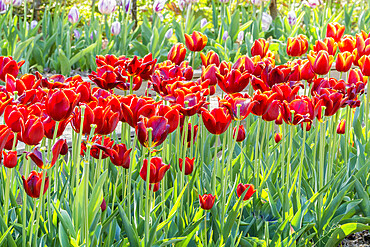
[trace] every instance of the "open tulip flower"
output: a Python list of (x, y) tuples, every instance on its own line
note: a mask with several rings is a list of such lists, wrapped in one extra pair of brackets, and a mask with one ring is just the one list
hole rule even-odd
[(11, 151), (5, 152), (7, 151), (2, 151), (3, 165), (8, 168), (14, 168), (17, 164), (17, 159), (18, 161), (17, 155), (17, 151)]
[(70, 117), (80, 98), (80, 95), (75, 93), (73, 90), (69, 89), (57, 89), (55, 90), (50, 90), (47, 98), (45, 104), (46, 109), (46, 113), (55, 121), (61, 121), (65, 120)]
[(202, 96), (200, 92), (193, 93), (189, 93), (185, 95), (185, 92), (182, 90), (178, 90), (176, 99), (175, 104), (177, 109), (185, 116), (192, 116), (200, 112), (202, 107), (206, 105), (205, 98)]
[[(156, 147), (157, 146), (163, 143), (165, 139), (166, 139), (169, 132), (170, 126), (168, 123), (168, 121), (165, 117), (161, 116), (153, 116), (149, 118), (143, 117), (141, 119), (138, 123), (136, 127), (136, 133), (138, 137), (139, 142), (144, 146), (148, 148)], [(152, 128), (152, 134), (151, 139), (149, 144), (149, 141), (148, 128)]]
[(254, 115), (261, 116), (265, 114), (270, 108), (272, 103), (275, 99), (277, 97), (277, 93), (273, 93), (272, 91), (269, 91), (262, 93), (259, 89), (253, 97), (254, 104), (253, 105), (252, 112)]
[(209, 210), (212, 209), (213, 206), (215, 201), (215, 196), (214, 196), (211, 194), (204, 194), (203, 196), (199, 195), (199, 199), (200, 207), (205, 210)]
[(297, 125), (303, 122), (312, 122), (312, 120), (316, 117), (315, 113), (317, 114), (318, 111), (321, 106), (321, 104), (316, 104), (318, 105), (314, 106), (311, 100), (311, 99), (306, 96), (297, 96), (295, 100), (294, 100), (289, 103), (285, 101), (280, 104), (280, 108), (282, 116), (284, 120), (287, 124)]
[(343, 35), (345, 30), (345, 26), (342, 25), (338, 23), (329, 23), (327, 26), (326, 37), (331, 37), (336, 41), (334, 42), (339, 42), (341, 39)]
[(32, 151), (34, 152), (28, 152), (26, 156), (27, 159), (31, 157), (32, 160), (39, 168), (44, 169), (48, 169), (54, 166), (57, 161), (62, 150), (64, 145), (66, 145), (66, 140), (64, 139), (60, 139), (53, 145), (52, 150), (52, 160), (49, 162), (46, 157), (44, 159), (42, 152), (39, 151), (37, 147)]
[[(27, 179), (27, 181), (24, 176), (22, 176), (23, 184), (25, 190), (28, 196), (32, 197), (33, 198), (39, 198), (40, 196), (40, 192), (42, 184), (42, 182), (43, 172), (39, 173), (35, 171), (32, 171)], [(43, 194), (47, 191), (49, 184), (49, 177), (45, 177), (45, 182)]]
[(317, 40), (313, 50), (316, 52), (319, 52), (320, 50), (324, 50), (328, 52), (329, 54), (330, 55), (335, 56), (338, 46), (338, 45), (334, 40), (333, 38), (329, 37), (328, 39), (328, 37), (323, 40), (324, 41), (318, 40)]
[[(224, 99), (219, 99), (219, 105), (222, 106), (226, 107), (229, 111), (234, 120), (244, 120), (250, 113), (253, 107), (254, 103), (253, 101), (248, 94), (242, 95), (244, 94), (232, 94), (224, 96)], [(238, 105), (240, 107), (239, 118), (238, 115)]]
[(230, 94), (237, 93), (242, 91), (246, 88), (250, 81), (252, 77), (252, 75), (247, 72), (242, 73), (238, 70), (232, 69), (228, 74), (224, 76), (219, 73), (215, 75), (219, 78), (219, 84), (218, 84), (222, 90), (226, 93)]
[(187, 48), (191, 51), (196, 52), (202, 51), (207, 44), (208, 40), (207, 36), (197, 31), (194, 31), (191, 36), (187, 34), (185, 34), (185, 40)]
[(121, 98), (121, 107), (123, 114), (123, 118), (124, 122), (128, 123), (131, 127), (136, 127), (139, 120), (140, 115), (141, 116), (149, 118), (155, 115), (155, 108), (156, 104), (154, 100), (148, 97), (138, 97), (135, 95), (130, 95), (123, 98)]
[(96, 73), (94, 70), (90, 76), (89, 74), (89, 79), (92, 81), (99, 87), (106, 90), (110, 90), (116, 87), (124, 81), (122, 81), (118, 80), (117, 70), (111, 66), (109, 65), (103, 65), (105, 66), (98, 67)]
[[(158, 157), (153, 157), (150, 162), (150, 166), (149, 183), (153, 184), (158, 183), (162, 180), (165, 174), (168, 170), (170, 167), (170, 165), (165, 165), (167, 164), (163, 163), (162, 158)], [(143, 163), (143, 165), (140, 171), (140, 176), (145, 182), (147, 178), (147, 176), (148, 161), (146, 158)]]
[(217, 107), (219, 108), (215, 108), (210, 111), (207, 111), (209, 110), (203, 108), (202, 113), (202, 119), (205, 126), (209, 132), (215, 135), (219, 135), (225, 132), (229, 126), (231, 122), (232, 118), (227, 109), (228, 108), (222, 107)]
[(120, 166), (126, 169), (128, 169), (130, 165), (130, 153), (132, 149), (127, 150), (127, 148), (125, 144), (116, 144), (111, 148), (107, 147), (97, 144), (95, 144), (96, 147), (101, 150), (108, 156), (109, 156), (112, 163), (116, 166)]
[(245, 184), (239, 183), (236, 190), (238, 198), (239, 197), (241, 197), (245, 191), (246, 189), (247, 191), (243, 199), (245, 201), (250, 199), (255, 192), (254, 185), (252, 184)]
[(6, 75), (8, 75), (8, 74), (14, 77), (15, 78), (18, 76), (20, 67), (26, 62), (24, 61), (22, 61), (17, 63), (13, 58), (9, 56), (9, 57), (0, 56), (0, 80), (5, 82), (6, 80)]
[(185, 175), (189, 175), (193, 172), (194, 166), (195, 157), (191, 159), (188, 157), (186, 157), (184, 162), (182, 158), (179, 158), (179, 163), (180, 171), (182, 171), (183, 164), (185, 163), (185, 171)]
[(154, 70), (157, 59), (153, 60), (152, 55), (153, 54), (149, 54), (147, 55), (141, 59), (140, 59), (136, 56), (135, 56), (131, 59), (127, 60), (125, 65), (128, 75), (133, 76), (139, 76), (144, 79), (148, 80), (152, 74)]
[(36, 76), (30, 74), (26, 74), (24, 75), (19, 79), (10, 74), (7, 74), (5, 77), (6, 86), (6, 90), (11, 93), (14, 93), (14, 91), (18, 91), (18, 95), (22, 95), (25, 91), (38, 88), (40, 86), (41, 80), (37, 80)]
[(116, 128), (118, 124), (120, 117), (119, 113), (117, 112), (112, 111), (112, 107), (113, 106), (109, 105), (105, 107), (101, 106), (97, 106), (94, 110), (94, 122), (97, 126), (95, 130), (95, 134), (103, 135), (107, 135), (112, 133)]
[(179, 65), (185, 60), (186, 52), (186, 48), (184, 44), (180, 43), (175, 43), (171, 48), (167, 56), (167, 59), (174, 63), (174, 64)]
[(317, 54), (313, 51), (310, 52), (307, 56), (311, 64), (311, 65), (313, 72), (314, 72), (319, 75), (324, 75), (328, 74), (329, 71), (334, 60), (334, 57), (324, 50), (320, 50)]
[[(105, 159), (109, 157), (109, 154), (106, 152), (100, 152), (100, 150), (107, 150), (112, 148), (114, 144), (114, 142), (111, 138), (107, 136), (95, 135), (91, 140), (91, 142), (92, 146), (90, 150), (90, 154), (93, 158), (98, 159), (101, 157), (102, 158), (100, 159)], [(86, 150), (86, 143), (84, 142), (82, 143), (83, 149), (85, 152)]]
[(202, 64), (203, 66), (207, 67), (212, 64), (213, 64), (218, 67), (220, 65), (220, 61), (219, 57), (217, 53), (211, 50), (206, 55), (202, 53), (200, 53)]

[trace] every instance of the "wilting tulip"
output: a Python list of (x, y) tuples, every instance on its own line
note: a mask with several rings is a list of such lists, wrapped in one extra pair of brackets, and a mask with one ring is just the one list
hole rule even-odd
[(202, 64), (203, 66), (207, 67), (212, 64), (216, 65), (217, 67), (221, 64), (220, 63), (219, 55), (215, 52), (211, 50), (206, 55), (202, 53), (200, 53)]
[(73, 6), (70, 10), (68, 16), (68, 21), (73, 24), (77, 23), (79, 19), (79, 12), (77, 8), (78, 7)]
[[(144, 146), (148, 148), (156, 147), (157, 146), (163, 143), (167, 136), (169, 132), (170, 126), (168, 123), (168, 121), (165, 117), (159, 116), (155, 116), (148, 118), (144, 117), (139, 121), (136, 127), (136, 133), (138, 137), (139, 142)], [(148, 128), (152, 128), (152, 133), (151, 144), (149, 147), (149, 143)]]
[(313, 51), (310, 52), (307, 56), (311, 64), (312, 69), (316, 74), (321, 75), (325, 75), (330, 71), (332, 63), (333, 63), (334, 59), (334, 57), (324, 50), (320, 50), (317, 54)]
[(239, 197), (241, 197), (245, 191), (246, 189), (247, 191), (243, 199), (245, 201), (251, 198), (253, 194), (254, 194), (256, 190), (254, 189), (254, 185), (252, 184), (245, 184), (239, 183), (236, 190), (238, 198)]
[[(150, 166), (149, 183), (159, 183), (163, 178), (165, 174), (170, 167), (170, 165), (165, 165), (167, 164), (163, 163), (162, 158), (158, 157), (153, 157), (150, 162)], [(148, 161), (146, 158), (143, 163), (143, 165), (140, 171), (140, 175), (143, 180), (146, 181), (147, 177), (147, 171)]]
[[(240, 125), (238, 129), (235, 127), (234, 126), (233, 133), (233, 137), (234, 139), (236, 134), (237, 134), (236, 139), (236, 142), (241, 142), (245, 140), (246, 136), (246, 134), (245, 129), (243, 125)], [(237, 130), (237, 133), (236, 132)]]
[(2, 151), (3, 157), (3, 165), (8, 168), (14, 168), (17, 164), (17, 151), (7, 151), (9, 152)]
[(210, 133), (217, 135), (219, 135), (225, 132), (229, 126), (231, 122), (231, 116), (226, 108), (222, 107), (217, 107), (219, 108), (215, 108), (210, 112), (205, 109), (202, 112), (202, 119), (205, 126)]
[(121, 23), (118, 21), (116, 21), (112, 23), (111, 30), (111, 34), (115, 36), (119, 35), (119, 34), (121, 30)]
[(287, 46), (286, 50), (288, 55), (294, 57), (299, 57), (303, 55), (307, 52), (308, 48), (308, 44), (307, 37), (303, 35), (300, 35), (294, 38), (290, 37), (288, 39)]
[(42, 122), (41, 119), (35, 116), (30, 116), (24, 124), (22, 124), (22, 128), (20, 134), (20, 140), (26, 144), (26, 145), (30, 145), (30, 146), (39, 144), (39, 143), (42, 139), (44, 136), (44, 127)]
[(203, 196), (199, 195), (199, 197), (200, 207), (205, 210), (209, 210), (212, 209), (213, 206), (215, 201), (215, 196), (214, 196), (211, 194), (204, 194)]
[(180, 43), (175, 43), (171, 48), (167, 56), (167, 59), (171, 61), (177, 65), (179, 65), (184, 61), (186, 54), (186, 49), (184, 44)]
[(251, 55), (254, 56), (258, 56), (258, 55), (262, 58), (264, 58), (266, 55), (268, 51), (269, 47), (269, 42), (262, 38), (256, 40), (255, 41), (251, 49)]
[(18, 75), (20, 67), (24, 64), (25, 61), (22, 61), (18, 63), (11, 57), (8, 57), (0, 56), (0, 80), (4, 81), (5, 82), (6, 75), (9, 74), (16, 78)]
[(342, 53), (338, 53), (337, 59), (336, 62), (336, 70), (339, 72), (346, 72), (351, 68), (353, 61), (353, 55), (349, 52), (344, 52)]
[(103, 198), (102, 202), (100, 206), (102, 212), (104, 212), (105, 211), (107, 207), (105, 199)]
[(57, 89), (55, 90), (50, 90), (45, 102), (45, 106), (47, 114), (55, 121), (62, 121), (68, 118), (69, 117), (76, 106), (80, 98), (80, 95), (75, 93), (73, 90), (67, 89)]
[(64, 139), (60, 139), (53, 145), (52, 150), (52, 160), (49, 162), (47, 158), (45, 156), (45, 161), (42, 154), (38, 149), (37, 147), (32, 151), (34, 152), (27, 152), (26, 158), (28, 159), (31, 158), (34, 163), (41, 169), (48, 169), (54, 166), (58, 159), (64, 145), (66, 145), (66, 140)]
[(346, 126), (346, 120), (344, 119), (342, 119), (339, 123), (337, 127), (337, 130), (336, 130), (338, 134), (345, 134)]
[(282, 134), (280, 133), (275, 133), (274, 137), (275, 143), (279, 143), (282, 139)]
[(329, 23), (327, 26), (326, 37), (331, 37), (336, 41), (334, 42), (339, 42), (343, 35), (345, 30), (345, 26), (338, 23)]
[(182, 171), (182, 169), (183, 163), (185, 163), (185, 170), (185, 175), (188, 175), (192, 173), (194, 168), (194, 165), (195, 157), (192, 159), (191, 159), (187, 157), (186, 156), (185, 162), (184, 162), (182, 158), (179, 158), (179, 163), (180, 171)]
[(358, 62), (359, 64), (359, 66), (363, 75), (366, 76), (370, 76), (370, 57), (369, 55), (366, 55), (362, 56)]
[(132, 149), (127, 150), (127, 148), (125, 144), (117, 144), (112, 147), (114, 148), (110, 148), (100, 145), (96, 145), (98, 148), (102, 150), (105, 154), (109, 156), (112, 163), (116, 166), (120, 166), (126, 169), (128, 169), (130, 165), (130, 153)]
[[(39, 173), (35, 171), (32, 171), (27, 179), (27, 181), (24, 176), (22, 176), (23, 184), (25, 190), (28, 195), (33, 198), (39, 198), (41, 189), (42, 183), (43, 172)], [(43, 195), (47, 191), (49, 184), (49, 177), (46, 177), (45, 180)]]
[(191, 36), (187, 34), (185, 34), (185, 42), (187, 47), (190, 51), (197, 52), (202, 51), (206, 45), (208, 41), (208, 37), (203, 34), (197, 31), (194, 31)]
[(338, 43), (338, 45), (340, 52), (344, 52), (347, 51), (351, 53), (353, 52), (356, 47), (356, 40), (353, 36), (349, 35), (345, 35)]
[(112, 14), (114, 12), (116, 5), (116, 0), (100, 0), (98, 3), (98, 10), (99, 10), (101, 14), (108, 15)]

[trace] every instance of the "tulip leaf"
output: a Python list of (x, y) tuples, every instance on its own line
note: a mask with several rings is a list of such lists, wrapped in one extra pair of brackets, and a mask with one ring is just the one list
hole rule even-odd
[(43, 35), (41, 34), (37, 34), (39, 35), (30, 38), (22, 42), (18, 43), (16, 47), (13, 52), (13, 56), (14, 60), (18, 60), (20, 59), (22, 54), (25, 49), (29, 47), (32, 43), (36, 43), (36, 41)]
[(7, 237), (9, 233), (12, 229), (14, 227), (10, 226), (7, 230), (7, 231), (4, 232), (0, 238), (0, 246), (3, 246), (3, 243), (4, 241)]
[(71, 71), (71, 66), (67, 57), (62, 49), (59, 49), (59, 55), (60, 69), (62, 74), (68, 76), (70, 75)]
[(326, 242), (326, 246), (338, 246), (343, 239), (348, 236), (354, 233), (366, 230), (370, 230), (370, 226), (358, 223), (349, 223), (347, 224), (341, 225), (338, 229), (334, 230), (334, 231), (331, 235), (327, 243)]
[(62, 247), (66, 247), (70, 246), (69, 242), (69, 238), (68, 235), (65, 230), (61, 223), (60, 221), (58, 225), (59, 241)]
[(130, 246), (135, 247), (140, 247), (139, 240), (139, 238), (137, 234), (132, 225), (133, 224), (130, 224), (129, 220), (126, 215), (121, 205), (119, 204), (118, 203), (119, 210), (122, 220), (123, 226), (125, 230), (127, 236), (130, 243)]
[(369, 204), (370, 206), (370, 200), (369, 195), (365, 190), (365, 189), (356, 177), (355, 179), (355, 188), (359, 199), (362, 199), (362, 201), (359, 206), (364, 214), (365, 216), (370, 217), (370, 209)]
[(100, 208), (101, 204), (103, 200), (103, 186), (107, 177), (108, 173), (107, 169), (106, 171), (100, 175), (100, 176), (93, 189), (89, 203), (88, 207), (89, 217), (89, 226), (97, 214), (97, 213)]
[(77, 61), (78, 61), (84, 56), (89, 53), (93, 51), (93, 50), (96, 46), (98, 44), (94, 43), (92, 44), (80, 51), (72, 57), (69, 61), (70, 66), (74, 65)]

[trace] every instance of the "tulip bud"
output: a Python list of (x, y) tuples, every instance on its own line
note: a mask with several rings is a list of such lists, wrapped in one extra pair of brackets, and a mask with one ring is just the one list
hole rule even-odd
[(269, 28), (272, 23), (273, 19), (272, 18), (268, 13), (264, 12), (263, 11), (262, 18), (262, 29), (264, 32), (268, 31)]
[[(236, 142), (241, 142), (245, 140), (246, 136), (246, 134), (245, 129), (243, 125), (240, 125), (238, 131), (237, 135)], [(235, 138), (236, 130), (237, 130), (236, 127), (234, 127), (233, 132), (233, 138)]]
[(253, 194), (254, 194), (256, 190), (254, 189), (254, 185), (252, 184), (244, 184), (240, 183), (237, 187), (236, 192), (238, 197), (242, 196), (246, 189), (247, 191), (243, 199), (245, 201), (251, 198)]
[(0, 1), (0, 14), (3, 14), (7, 12), (8, 6), (9, 5), (7, 5), (1, 0)]
[(170, 39), (173, 35), (173, 30), (171, 27), (165, 34), (165, 38), (168, 39)]
[(280, 133), (275, 133), (274, 139), (276, 143), (279, 143), (280, 142), (282, 138), (282, 134)]
[(79, 13), (78, 9), (74, 6), (70, 9), (68, 16), (68, 21), (73, 24), (77, 23), (79, 19)]
[(100, 208), (101, 206), (101, 211), (104, 212), (105, 211), (107, 207), (105, 199), (103, 198), (102, 202)]
[[(41, 187), (42, 183), (43, 172), (39, 173), (35, 172), (37, 171), (32, 171), (27, 179), (27, 181), (24, 176), (22, 176), (23, 184), (25, 190), (28, 195), (33, 198), (39, 198), (40, 194)], [(46, 176), (45, 181), (43, 195), (47, 191), (49, 184), (49, 178), (47, 177)]]
[(155, 2), (153, 4), (153, 11), (157, 13), (161, 12), (164, 8), (166, 1), (167, 0), (155, 0)]
[(200, 207), (205, 210), (209, 210), (213, 207), (215, 200), (215, 196), (214, 196), (210, 194), (204, 194), (203, 196), (199, 195)]
[(338, 54), (335, 66), (336, 66), (336, 70), (339, 72), (346, 72), (351, 68), (353, 61), (353, 55), (349, 52), (345, 52), (341, 53), (338, 53)]
[(339, 123), (337, 127), (337, 133), (340, 134), (345, 134), (346, 126), (346, 120), (344, 119), (342, 119)]
[(228, 31), (226, 31), (224, 32), (222, 37), (223, 41), (226, 41), (229, 36)]
[(115, 36), (119, 35), (119, 34), (121, 30), (121, 23), (118, 21), (116, 21), (112, 23), (111, 30), (111, 34)]
[(240, 31), (238, 34), (237, 41), (240, 43), (242, 43), (244, 38), (244, 31)]
[(32, 31), (32, 29), (34, 29), (37, 25), (39, 23), (35, 20), (31, 21), (30, 27)]
[(175, 43), (171, 48), (167, 56), (167, 59), (176, 64), (176, 65), (180, 65), (184, 60), (186, 55), (186, 49), (184, 44), (180, 43)]
[(96, 38), (97, 35), (99, 33), (95, 30), (93, 30), (90, 35), (90, 39), (93, 40), (95, 36)]
[(315, 51), (310, 51), (310, 52), (307, 56), (311, 64), (311, 67), (314, 72), (319, 75), (325, 75), (330, 71), (332, 63), (333, 63), (334, 59), (334, 57), (324, 50), (321, 50), (317, 53), (313, 52)]
[(13, 3), (12, 3), (14, 7), (18, 7), (22, 5), (23, 0), (13, 0)]
[(8, 168), (14, 168), (17, 164), (17, 151), (11, 151), (7, 152), (3, 151), (3, 156), (4, 160), (3, 161), (3, 165)]
[(203, 18), (200, 23), (200, 26), (202, 30), (208, 23), (206, 18)]
[(203, 34), (199, 32), (195, 31), (192, 34), (192, 35), (185, 34), (185, 41), (187, 48), (191, 51), (202, 51), (206, 45), (208, 41), (208, 37)]
[(131, 0), (125, 0), (126, 5), (125, 3), (125, 9), (126, 13), (129, 13), (131, 2)]
[(180, 171), (182, 171), (182, 167), (185, 162), (185, 175), (189, 175), (193, 172), (195, 157), (192, 159), (191, 159), (187, 157), (186, 158), (184, 163), (182, 158), (179, 158), (179, 163)]
[(81, 34), (76, 28), (74, 31), (74, 35), (77, 40), (80, 39), (81, 35)]
[(116, 5), (116, 0), (100, 0), (98, 3), (98, 10), (99, 10), (101, 14), (108, 15), (112, 14), (114, 12)]
[(345, 26), (338, 23), (329, 23), (327, 26), (326, 38), (327, 37), (331, 37), (336, 41), (334, 42), (338, 42), (340, 41), (342, 36), (343, 36), (345, 30)]
[(292, 10), (288, 12), (288, 22), (290, 26), (294, 26), (297, 22), (297, 18), (296, 14), (294, 10)]

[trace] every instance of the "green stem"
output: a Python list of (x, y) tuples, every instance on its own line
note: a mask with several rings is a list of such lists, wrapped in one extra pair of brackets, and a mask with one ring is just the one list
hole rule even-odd
[(152, 137), (152, 133), (153, 129), (152, 128), (148, 128), (148, 157), (147, 168), (146, 181), (146, 185), (145, 208), (145, 243), (149, 243), (149, 221), (150, 207), (149, 203), (150, 191), (149, 187), (150, 185), (150, 175), (151, 155)]
[[(27, 243), (27, 236), (26, 232), (27, 224), (27, 194), (24, 189), (23, 192), (22, 209), (23, 219), (22, 238), (22, 246), (25, 247)], [(24, 168), (23, 170), (25, 175), (28, 176), (29, 173), (30, 159), (26, 159), (26, 156), (24, 156), (23, 165), (24, 163)], [(26, 145), (25, 150), (29, 152), (30, 150), (30, 146)]]

